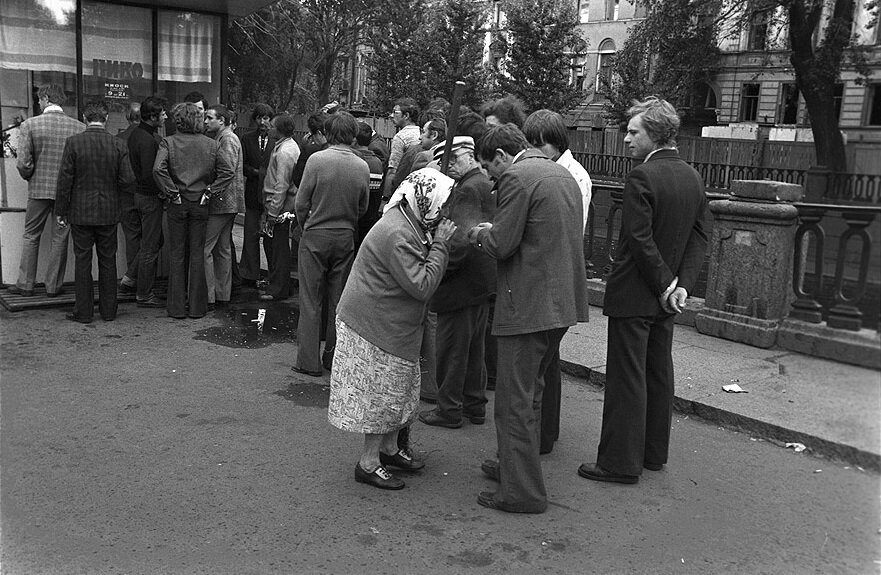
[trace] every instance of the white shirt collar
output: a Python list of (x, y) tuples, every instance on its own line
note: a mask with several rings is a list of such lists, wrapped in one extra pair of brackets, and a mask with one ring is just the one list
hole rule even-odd
[(524, 149), (517, 153), (512, 159), (512, 163), (516, 162), (519, 157), (525, 153), (528, 149), (529, 148), (525, 149)]
[(645, 157), (643, 161), (645, 162), (647, 161), (656, 153), (663, 150), (675, 150), (678, 148), (674, 147), (661, 147), (663, 148), (658, 148), (648, 153)]
[(62, 107), (58, 105), (54, 104), (48, 104), (43, 110), (43, 112), (51, 112), (49, 111), (58, 112), (64, 112)]

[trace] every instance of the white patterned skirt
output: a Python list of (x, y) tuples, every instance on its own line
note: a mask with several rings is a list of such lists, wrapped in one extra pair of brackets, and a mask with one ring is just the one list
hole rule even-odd
[(328, 420), (334, 426), (345, 431), (374, 434), (383, 434), (398, 430), (410, 424), (415, 420), (419, 403), (421, 374), (419, 363), (406, 360), (388, 353), (363, 338), (337, 317), (336, 321), (337, 339), (331, 375)]

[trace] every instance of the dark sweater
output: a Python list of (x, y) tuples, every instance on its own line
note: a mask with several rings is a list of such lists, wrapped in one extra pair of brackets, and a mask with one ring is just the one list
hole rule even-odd
[(160, 191), (153, 177), (152, 171), (161, 139), (157, 133), (157, 129), (142, 121), (131, 133), (128, 138), (128, 147), (131, 166), (137, 181), (135, 192), (146, 195), (158, 195)]

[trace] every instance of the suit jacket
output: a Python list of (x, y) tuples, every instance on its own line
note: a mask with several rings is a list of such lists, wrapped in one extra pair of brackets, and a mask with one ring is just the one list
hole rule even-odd
[(231, 165), (234, 173), (233, 178), (225, 188), (215, 191), (209, 203), (209, 214), (220, 214), (241, 213), (245, 210), (244, 195), (243, 156), (241, 143), (238, 137), (231, 128), (225, 127), (214, 137), (220, 146), (217, 154)]
[(68, 138), (64, 148), (57, 183), (57, 196), (55, 204), (55, 215), (62, 217), (72, 225), (109, 225), (118, 223), (120, 212), (120, 192), (131, 193), (136, 181), (128, 156), (128, 149), (124, 141), (110, 134), (102, 126), (89, 126), (86, 131)]
[(20, 127), (20, 140), (17, 168), (21, 176), (28, 181), (29, 199), (56, 199), (56, 187), (62, 155), (66, 139), (85, 130), (86, 125), (68, 116), (57, 105), (45, 109), (42, 114), (25, 120)]
[(603, 314), (614, 317), (655, 316), (663, 312), (657, 297), (667, 289), (675, 275), (679, 277), (678, 285), (691, 292), (700, 270), (707, 244), (707, 237), (702, 224), (702, 218), (707, 203), (703, 181), (697, 172), (680, 158), (676, 150), (658, 150), (644, 163), (631, 170), (625, 181), (622, 211), (622, 221), (616, 258), (606, 288)]
[(496, 289), (496, 261), (487, 254), (470, 244), (467, 237), (468, 230), (479, 222), (493, 221), (496, 205), (492, 183), (479, 168), (475, 168), (462, 176), (455, 185), (443, 209), (443, 214), (458, 226), (449, 243), (449, 261), (445, 275), (431, 302), (431, 310), (438, 313), (446, 313), (487, 302)]
[(520, 335), (570, 326), (588, 319), (588, 298), (583, 247), (582, 198), (578, 184), (567, 170), (548, 158), (540, 150), (530, 149), (524, 151), (497, 180), (497, 209), (492, 228), (484, 228), (476, 235), (480, 248), (498, 260), (497, 292), (492, 333), (498, 336)]
[(264, 150), (260, 151), (259, 140), (259, 130), (253, 130), (244, 134), (241, 139), (243, 158), (243, 171), (245, 179), (245, 208), (258, 211), (263, 209), (262, 194), (265, 176), (276, 140), (273, 136), (269, 136)]

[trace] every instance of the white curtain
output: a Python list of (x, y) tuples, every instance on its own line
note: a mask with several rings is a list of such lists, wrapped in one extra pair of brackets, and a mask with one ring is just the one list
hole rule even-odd
[(215, 40), (219, 35), (219, 18), (214, 16), (184, 12), (160, 11), (158, 20), (159, 52), (159, 81), (194, 82), (212, 82), (212, 59)]
[(76, 73), (75, 0), (2, 0), (2, 18), (0, 18), (0, 67), (9, 69)]

